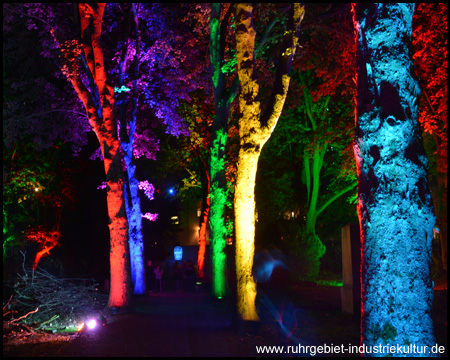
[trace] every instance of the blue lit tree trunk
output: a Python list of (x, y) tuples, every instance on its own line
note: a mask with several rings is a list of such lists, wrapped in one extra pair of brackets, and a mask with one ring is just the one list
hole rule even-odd
[(133, 162), (133, 148), (134, 136), (136, 128), (136, 115), (138, 103), (138, 99), (137, 80), (139, 76), (139, 55), (140, 43), (138, 25), (138, 19), (135, 6), (133, 3), (130, 10), (136, 35), (136, 53), (134, 59), (134, 74), (132, 100), (131, 113), (127, 122), (128, 115), (126, 107), (126, 91), (122, 91), (125, 84), (125, 75), (128, 58), (129, 34), (124, 34), (123, 48), (119, 68), (119, 109), (121, 125), (120, 137), (122, 146), (124, 153), (124, 159), (127, 169), (126, 173), (127, 177), (125, 184), (125, 206), (128, 222), (131, 281), (134, 295), (141, 295), (146, 293), (144, 254), (144, 246), (142, 230), (142, 217), (139, 194), (139, 182), (135, 176), (136, 166)]
[(140, 204), (140, 200), (138, 192), (139, 181), (135, 177), (135, 171), (136, 167), (132, 162), (132, 141), (124, 147), (123, 141), (122, 144), (124, 151), (124, 157), (127, 167), (127, 181), (125, 188), (125, 202), (127, 215), (129, 226), (129, 237), (130, 259), (131, 281), (133, 289), (133, 293), (137, 295), (146, 294), (144, 257), (144, 247), (142, 231), (142, 214)]
[(237, 76), (230, 89), (226, 89), (226, 83), (222, 67), (224, 65), (225, 33), (231, 12), (229, 7), (221, 26), (220, 19), (221, 3), (214, 3), (211, 7), (210, 51), (215, 107), (215, 113), (211, 143), (211, 151), (210, 174), (211, 178), (210, 195), (210, 234), (212, 265), (212, 275), (213, 279), (212, 290), (213, 296), (220, 298), (226, 294), (227, 283), (226, 276), (226, 252), (225, 254), (227, 231), (225, 220), (225, 207), (228, 193), (225, 175), (225, 150), (228, 133), (228, 122), (231, 103), (237, 94)]
[(417, 81), (413, 78), (411, 48), (413, 4), (365, 4), (356, 6), (355, 21), (358, 30), (357, 55), (358, 76), (357, 81), (357, 117), (355, 145), (359, 182), (358, 199), (358, 212), (360, 220), (363, 258), (362, 269), (362, 300), (361, 341), (368, 346), (382, 345), (427, 346), (429, 350), (435, 343), (432, 320), (430, 316), (433, 294), (430, 272), (432, 232), (435, 220), (427, 178), (427, 159), (421, 139), (416, 100), (419, 91)]

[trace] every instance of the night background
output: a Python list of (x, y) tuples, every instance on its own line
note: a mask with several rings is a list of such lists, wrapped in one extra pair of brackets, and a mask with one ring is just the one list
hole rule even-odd
[[(3, 8), (3, 351), (6, 356), (184, 356), (255, 356), (259, 345), (302, 345), (312, 347), (283, 354), (313, 354), (319, 345), (411, 346), (437, 346), (437, 357), (447, 355), (447, 4), (301, 4), (105, 4), (4, 4)], [(88, 329), (87, 322), (93, 316), (99, 329)], [(174, 248), (182, 247), (182, 259), (175, 258)], [(360, 356), (357, 352), (338, 355), (337, 351), (327, 356)]]

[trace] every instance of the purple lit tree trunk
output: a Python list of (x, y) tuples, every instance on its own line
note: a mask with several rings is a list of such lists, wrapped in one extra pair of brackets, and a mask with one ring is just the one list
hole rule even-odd
[[(367, 346), (383, 345), (418, 346), (428, 346), (428, 351), (435, 343), (432, 320), (430, 316), (433, 294), (430, 272), (432, 232), (435, 220), (427, 178), (427, 159), (421, 139), (416, 100), (419, 90), (417, 82), (412, 76), (411, 36), (414, 4), (378, 4), (355, 5), (355, 24), (358, 32), (357, 37), (357, 115), (355, 149), (359, 181), (358, 198), (358, 211), (360, 222), (363, 259), (362, 267), (361, 342)], [(426, 352), (421, 354), (419, 349), (415, 356), (431, 356)], [(365, 355), (384, 355), (370, 353), (370, 347)]]

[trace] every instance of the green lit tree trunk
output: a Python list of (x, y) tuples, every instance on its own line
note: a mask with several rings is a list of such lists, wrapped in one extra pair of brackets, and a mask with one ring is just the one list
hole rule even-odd
[(226, 276), (226, 244), (227, 230), (225, 220), (225, 207), (228, 193), (225, 175), (225, 150), (228, 133), (228, 124), (230, 105), (236, 95), (237, 89), (237, 77), (230, 89), (226, 90), (226, 83), (222, 67), (224, 65), (225, 35), (227, 24), (231, 15), (231, 6), (225, 15), (223, 20), (223, 24), (220, 23), (220, 12), (221, 8), (220, 3), (214, 3), (211, 7), (210, 53), (212, 69), (212, 76), (215, 106), (215, 113), (211, 143), (211, 150), (210, 173), (211, 180), (210, 197), (210, 235), (212, 263), (212, 275), (213, 279), (212, 290), (213, 296), (220, 298), (226, 294), (227, 283)]
[(305, 154), (304, 158), (304, 162), (305, 170), (308, 169), (306, 174), (310, 174), (312, 181), (310, 180), (308, 181), (309, 187), (307, 184), (307, 192), (308, 206), (306, 218), (306, 229), (307, 233), (311, 233), (315, 234), (315, 229), (316, 221), (318, 214), (319, 186), (320, 188), (320, 173), (322, 168), (323, 162), (323, 158), (327, 148), (327, 144), (323, 144), (322, 148), (321, 146), (315, 145), (312, 159), (312, 165), (309, 159), (309, 156)]
[(304, 275), (306, 280), (312, 281), (316, 280), (320, 269), (320, 260), (325, 252), (325, 247), (319, 238), (316, 234), (316, 221), (319, 214), (318, 207), (320, 180), (320, 172), (322, 168), (323, 161), (323, 157), (326, 151), (326, 144), (324, 144), (322, 148), (315, 143), (311, 162), (305, 150), (304, 159), (304, 165), (307, 189), (307, 203), (306, 224), (304, 233), (301, 234), (302, 248), (304, 258), (303, 260), (309, 264), (305, 267), (308, 271)]
[(108, 307), (125, 307), (129, 305), (131, 295), (130, 288), (129, 267), (128, 224), (125, 208), (124, 197), (124, 176), (121, 163), (120, 146), (117, 131), (117, 122), (114, 116), (114, 90), (108, 82), (104, 64), (101, 36), (104, 9), (106, 4), (79, 4), (80, 19), (83, 47), (89, 69), (97, 87), (100, 96), (101, 114), (100, 118), (94, 103), (93, 95), (84, 85), (78, 72), (74, 71), (68, 76), (78, 96), (85, 106), (89, 121), (99, 141), (103, 157), (107, 184), (107, 204), (109, 220), (110, 240), (110, 293), (108, 303)]
[[(435, 220), (427, 178), (427, 160), (421, 139), (416, 98), (419, 92), (417, 82), (412, 76), (411, 36), (414, 4), (394, 3), (356, 4), (355, 20), (358, 32), (357, 55), (357, 115), (355, 152), (358, 172), (358, 211), (360, 222), (363, 260), (362, 267), (362, 303), (361, 340), (364, 345), (371, 346), (382, 345), (417, 346), (420, 352), (425, 345), (430, 349), (436, 343), (433, 333), (433, 325), (430, 317), (433, 295), (430, 273), (432, 230)], [(414, 354), (420, 356), (431, 356), (428, 352)]]
[(304, 13), (304, 8), (298, 4), (293, 4), (288, 26), (282, 41), (282, 52), (278, 66), (272, 96), (269, 100), (266, 110), (262, 116), (259, 97), (259, 86), (256, 74), (255, 63), (255, 32), (252, 15), (253, 9), (252, 5), (238, 3), (235, 12), (236, 36), (236, 46), (238, 73), (241, 88), (239, 100), (241, 115), (239, 122), (240, 146), (238, 158), (234, 205), (235, 209), (236, 255), (237, 291), (237, 302), (238, 312), (243, 320), (253, 321), (258, 320), (255, 304), (256, 288), (252, 273), (254, 250), (255, 218), (255, 202), (254, 195), (255, 181), (258, 161), (262, 148), (269, 138), (280, 116), (286, 97), (290, 80), (289, 74), (293, 57), (298, 39), (299, 29)]
[(302, 235), (303, 239), (302, 248), (304, 252), (304, 261), (309, 262), (307, 275), (305, 273), (305, 278), (312, 281), (316, 280), (320, 270), (320, 260), (324, 254), (326, 249), (316, 233), (316, 222), (319, 215), (332, 203), (342, 195), (355, 188), (358, 183), (355, 182), (340, 190), (334, 193), (326, 200), (319, 203), (320, 195), (319, 189), (320, 185), (320, 175), (323, 165), (323, 160), (327, 147), (327, 142), (320, 146), (317, 144), (313, 145), (312, 162), (308, 152), (304, 150), (303, 160), (305, 177), (305, 181), (307, 189), (307, 207), (305, 231)]

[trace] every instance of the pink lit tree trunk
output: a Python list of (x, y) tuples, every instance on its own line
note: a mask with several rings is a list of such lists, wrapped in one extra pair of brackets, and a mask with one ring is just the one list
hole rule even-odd
[(79, 4), (81, 31), (84, 52), (91, 75), (98, 90), (101, 107), (101, 116), (99, 115), (95, 106), (92, 93), (84, 85), (78, 71), (72, 71), (68, 76), (78, 96), (86, 108), (88, 119), (99, 141), (103, 157), (107, 184), (107, 203), (109, 220), (110, 240), (110, 264), (111, 284), (108, 307), (124, 307), (129, 304), (130, 296), (129, 261), (128, 232), (128, 225), (124, 201), (124, 176), (121, 163), (121, 156), (119, 151), (120, 145), (117, 132), (117, 122), (113, 115), (114, 103), (114, 90), (108, 82), (104, 63), (101, 36), (103, 16), (105, 3), (98, 4)]

